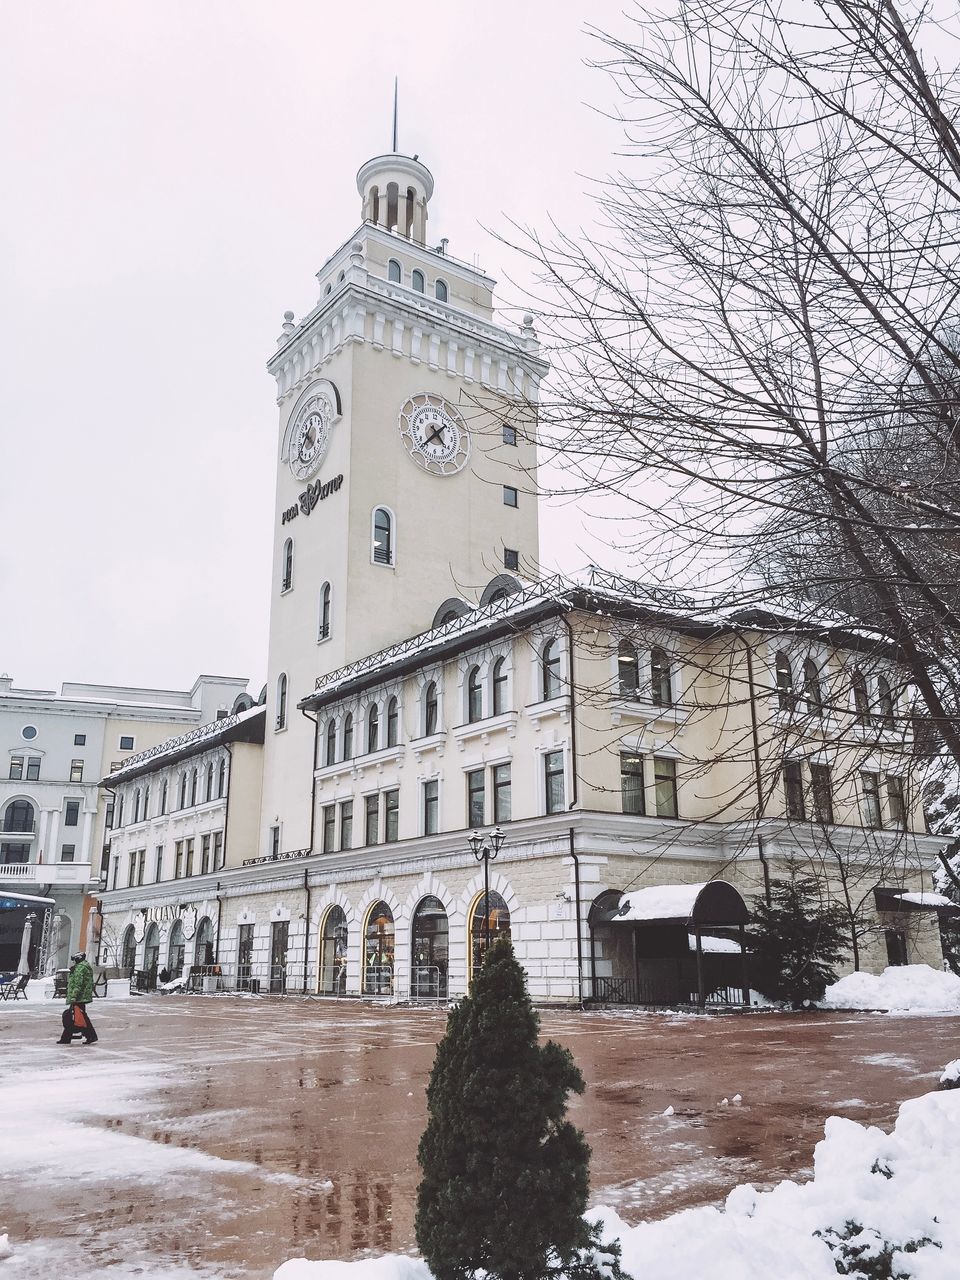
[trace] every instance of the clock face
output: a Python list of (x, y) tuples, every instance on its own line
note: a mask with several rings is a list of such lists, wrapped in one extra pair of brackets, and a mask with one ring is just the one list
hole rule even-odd
[(437, 394), (424, 393), (411, 397), (403, 406), (398, 420), (401, 439), (411, 458), (426, 471), (438, 475), (451, 475), (460, 471), (467, 463), (470, 451), (470, 434), (458, 409)]
[(290, 468), (296, 480), (306, 480), (318, 470), (323, 461), (329, 447), (332, 424), (335, 416), (335, 407), (332, 399), (326, 391), (321, 389), (310, 395), (300, 409), (290, 438), (289, 455)]

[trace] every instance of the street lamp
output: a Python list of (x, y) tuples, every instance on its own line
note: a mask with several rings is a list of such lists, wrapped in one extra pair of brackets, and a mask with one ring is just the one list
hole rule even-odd
[(483, 863), (484, 873), (484, 961), (489, 948), (490, 934), (489, 889), (489, 860), (497, 857), (505, 841), (505, 834), (498, 825), (488, 836), (478, 831), (469, 838), (470, 849), (476, 860)]

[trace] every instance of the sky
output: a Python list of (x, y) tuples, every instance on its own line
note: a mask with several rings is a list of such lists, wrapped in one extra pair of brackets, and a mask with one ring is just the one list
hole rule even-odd
[[(614, 169), (620, 130), (606, 115), (614, 96), (605, 74), (586, 65), (599, 51), (585, 24), (623, 29), (622, 6), (614, 2), (421, 0), (415, 7), (370, 0), (359, 6), (290, 0), (281, 5), (245, 0), (48, 0), (36, 5), (0, 0), (0, 351), (0, 668), (19, 687), (56, 688), (63, 680), (189, 688), (198, 672), (248, 676), (257, 691), (265, 676), (277, 418), (273, 381), (264, 370), (287, 307), (300, 316), (316, 302), (316, 269), (361, 221), (355, 173), (368, 157), (389, 150), (394, 76), (400, 81), (400, 151), (419, 154), (435, 175), (430, 238), (448, 236), (451, 254), (478, 263), (498, 280), (503, 301), (521, 301), (527, 270), (495, 237), (514, 221), (548, 231), (551, 218), (569, 231), (591, 222), (590, 182)], [(568, 569), (603, 555), (575, 510), (546, 512), (543, 542)]]

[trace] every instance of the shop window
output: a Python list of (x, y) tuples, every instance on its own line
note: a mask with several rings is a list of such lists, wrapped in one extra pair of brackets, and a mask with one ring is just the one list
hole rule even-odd
[(393, 914), (387, 902), (379, 901), (370, 909), (364, 933), (363, 976), (363, 994), (378, 995), (392, 995), (395, 957), (395, 931)]
[(254, 924), (240, 924), (238, 930), (237, 969), (237, 990), (244, 990), (259, 989), (259, 980), (256, 986), (252, 977), (253, 963), (254, 933)]
[(347, 957), (348, 947), (348, 927), (345, 913), (339, 905), (333, 905), (325, 914), (321, 930), (320, 947), (320, 958), (318, 980), (318, 993), (330, 995), (344, 995), (346, 991)]
[(183, 969), (185, 948), (182, 924), (180, 920), (176, 920), (171, 928), (168, 947), (167, 967), (172, 979), (180, 977)]
[(447, 999), (448, 991), (449, 923), (442, 901), (433, 895), (424, 898), (418, 905), (413, 918), (412, 937), (411, 997), (415, 998)]
[(213, 923), (209, 917), (203, 916), (198, 924), (195, 937), (194, 961), (197, 966), (209, 967), (215, 964)]
[(643, 756), (636, 753), (620, 753), (622, 811), (626, 814), (645, 815), (645, 806)]
[(654, 757), (654, 779), (657, 816), (665, 818), (678, 818), (677, 768), (675, 759), (663, 757)]
[(505, 900), (498, 892), (492, 890), (487, 894), (479, 894), (470, 913), (471, 944), (470, 949), (471, 976), (482, 966), (488, 945), (492, 945), (500, 937), (511, 938), (510, 912)]
[(120, 951), (120, 965), (126, 972), (126, 976), (130, 976), (134, 968), (136, 959), (136, 939), (133, 925), (129, 925), (125, 930), (122, 939)]
[(272, 995), (285, 993), (286, 985), (289, 939), (289, 921), (273, 921), (271, 925), (269, 989)]

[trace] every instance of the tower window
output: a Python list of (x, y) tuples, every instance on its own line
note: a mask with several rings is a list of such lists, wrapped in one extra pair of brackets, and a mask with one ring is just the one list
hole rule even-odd
[(423, 273), (418, 270), (413, 270), (411, 278), (412, 289), (420, 293), (425, 293), (425, 281)]
[(318, 628), (318, 641), (322, 641), (330, 637), (331, 611), (331, 583), (325, 583), (322, 587), (320, 593)]
[(517, 508), (518, 504), (518, 491), (516, 487), (503, 485), (503, 502), (505, 506)]
[(392, 566), (394, 562), (394, 519), (389, 510), (383, 507), (378, 507), (374, 512), (373, 520), (372, 557), (375, 563)]
[(388, 278), (390, 282), (399, 283), (402, 281), (402, 270), (399, 262), (395, 260), (391, 259), (388, 264)]
[(519, 558), (517, 550), (505, 547), (503, 552), (504, 560), (504, 568), (516, 571), (519, 567)]
[(435, 284), (435, 293), (437, 300), (444, 302), (448, 302), (448, 289), (446, 283), (442, 280), (438, 279)]
[(282, 730), (286, 728), (287, 694), (288, 683), (286, 674), (282, 673), (279, 677), (277, 687), (277, 697), (276, 730)]
[(502, 442), (505, 444), (515, 446), (517, 445), (517, 435), (516, 428), (512, 425), (508, 423), (502, 423)]
[(287, 538), (283, 547), (282, 570), (282, 577), (281, 590), (285, 592), (289, 590), (292, 586), (293, 574), (293, 542), (292, 538)]

